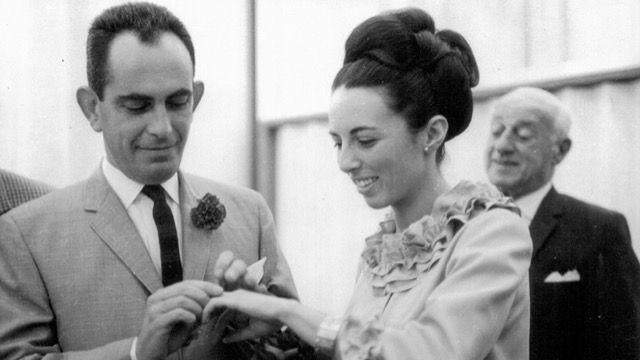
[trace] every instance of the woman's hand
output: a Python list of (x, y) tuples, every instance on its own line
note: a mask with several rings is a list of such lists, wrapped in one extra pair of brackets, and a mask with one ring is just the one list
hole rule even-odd
[(266, 295), (241, 289), (228, 292), (224, 292), (221, 296), (210, 299), (203, 312), (203, 321), (208, 321), (216, 309), (221, 309), (226, 308), (239, 311), (251, 317), (270, 322), (276, 322), (280, 321), (279, 317), (293, 300)]
[(223, 341), (228, 343), (246, 340), (266, 335), (278, 330), (282, 326), (278, 320), (276, 307), (281, 307), (288, 301), (293, 301), (286, 299), (257, 293), (241, 289), (223, 293), (220, 297), (212, 298), (205, 307), (203, 311), (203, 322), (209, 321), (222, 311), (227, 314), (231, 310), (240, 312), (250, 317), (249, 325), (243, 328), (237, 330), (227, 336)]
[[(319, 311), (307, 307), (301, 304), (296, 300), (261, 294), (241, 289), (228, 292), (224, 292), (221, 296), (210, 299), (203, 311), (203, 321), (207, 321), (219, 309), (232, 309), (243, 313), (251, 317), (255, 323), (252, 330), (254, 334), (258, 328), (264, 334), (267, 325), (278, 327), (282, 324), (286, 325), (304, 341), (313, 345), (320, 324), (326, 315)], [(254, 337), (249, 330), (251, 326), (226, 337), (225, 342), (234, 342)]]

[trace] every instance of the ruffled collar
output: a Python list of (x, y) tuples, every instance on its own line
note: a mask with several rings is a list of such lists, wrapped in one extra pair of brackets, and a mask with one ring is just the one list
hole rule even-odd
[(400, 234), (396, 230), (396, 225), (393, 218), (381, 222), (379, 231), (366, 239), (366, 246), (362, 255), (365, 273), (370, 279), (375, 294), (382, 295), (409, 290), (416, 285), (419, 274), (427, 271), (438, 262), (453, 237), (460, 228), (477, 215), (494, 208), (504, 208), (519, 214), (519, 210), (511, 200), (502, 195), (494, 186), (463, 181), (435, 201), (432, 212), (412, 224)]

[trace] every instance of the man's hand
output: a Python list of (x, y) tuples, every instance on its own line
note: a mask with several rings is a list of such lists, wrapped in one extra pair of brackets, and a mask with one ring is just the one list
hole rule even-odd
[[(253, 277), (247, 270), (247, 266), (242, 260), (235, 258), (234, 254), (230, 251), (224, 251), (218, 258), (214, 267), (214, 276), (218, 283), (227, 291), (232, 291), (238, 289), (244, 289), (263, 294), (268, 294), (265, 286), (259, 283), (261, 279)], [(234, 342), (263, 336), (271, 333), (277, 330), (281, 327), (280, 323), (272, 321), (266, 321), (252, 317), (248, 320), (248, 326), (237, 330), (230, 334), (225, 338), (225, 342)], [(217, 307), (216, 309), (212, 309), (209, 314), (209, 318), (216, 318), (223, 312), (229, 317), (230, 310), (223, 307)], [(244, 314), (236, 314), (236, 320), (247, 316)], [(246, 323), (247, 321), (234, 321), (237, 323)]]
[(240, 259), (236, 258), (234, 254), (230, 251), (225, 251), (220, 254), (214, 266), (214, 282), (216, 282), (227, 291), (232, 291), (239, 288), (255, 291), (259, 291), (261, 289), (259, 283), (260, 279), (253, 278), (247, 271), (247, 266), (245, 262)]
[(220, 296), (223, 291), (221, 287), (213, 283), (194, 280), (187, 280), (159, 290), (151, 295), (148, 299), (142, 327), (137, 339), (136, 352), (137, 360), (150, 360), (163, 359), (183, 346), (190, 336), (195, 327), (201, 321), (204, 308), (212, 297)]

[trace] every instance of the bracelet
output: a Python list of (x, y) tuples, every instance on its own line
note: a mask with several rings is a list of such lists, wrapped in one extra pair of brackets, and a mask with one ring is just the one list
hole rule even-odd
[(336, 338), (341, 326), (342, 322), (342, 318), (338, 317), (326, 316), (320, 324), (318, 329), (314, 343), (314, 347), (318, 352), (329, 355), (333, 355), (333, 352)]

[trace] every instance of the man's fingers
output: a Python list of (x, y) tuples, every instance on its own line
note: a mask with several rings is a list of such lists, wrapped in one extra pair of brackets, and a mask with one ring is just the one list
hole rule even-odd
[(213, 283), (209, 282), (194, 280), (187, 280), (172, 285), (157, 291), (148, 298), (148, 303), (151, 304), (158, 303), (174, 297), (185, 296), (192, 299), (204, 307), (210, 298), (220, 296), (224, 290), (221, 287)]
[(247, 327), (238, 330), (230, 334), (223, 339), (223, 343), (231, 343), (255, 338), (260, 337), (273, 332), (277, 330), (279, 326), (261, 321), (251, 321)]
[(223, 251), (219, 256), (214, 266), (214, 272), (213, 270), (214, 279), (218, 281), (219, 284), (221, 284), (224, 277), (225, 272), (231, 264), (235, 258), (234, 254), (230, 251)]
[(258, 288), (259, 280), (252, 276), (250, 273), (246, 272), (244, 276), (244, 281), (246, 288), (251, 290), (254, 291), (260, 292)]
[(203, 309), (202, 305), (190, 298), (186, 296), (178, 296), (171, 298), (167, 299), (161, 302), (155, 303), (149, 306), (149, 315), (153, 318), (157, 318), (171, 312), (176, 309), (182, 309), (187, 311), (193, 314), (196, 318), (200, 318)]
[(187, 328), (191, 328), (197, 321), (196, 316), (192, 313), (182, 308), (177, 308), (165, 313), (164, 316), (160, 318), (158, 324), (163, 325), (169, 328), (169, 327), (181, 324), (187, 327)]
[(243, 260), (238, 259), (234, 259), (226, 270), (224, 274), (224, 279), (227, 284), (231, 284), (240, 285), (236, 283), (241, 279), (244, 281), (245, 276), (247, 272), (247, 267)]
[(216, 309), (217, 310), (226, 307), (227, 302), (225, 296), (222, 297), (212, 298), (205, 307), (202, 314), (202, 322), (209, 322), (212, 318), (212, 314), (217, 313)]

